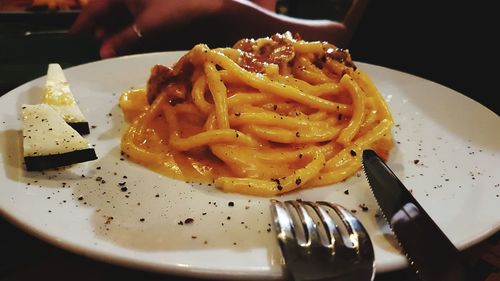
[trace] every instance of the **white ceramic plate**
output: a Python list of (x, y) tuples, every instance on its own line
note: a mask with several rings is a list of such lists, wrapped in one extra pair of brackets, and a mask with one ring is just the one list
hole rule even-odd
[[(228, 279), (279, 279), (283, 277), (280, 252), (274, 237), (269, 209), (269, 199), (223, 193), (212, 187), (172, 180), (120, 158), (120, 137), (126, 125), (117, 104), (120, 93), (132, 87), (145, 86), (151, 66), (158, 63), (169, 65), (176, 61), (183, 52), (173, 52), (132, 56), (100, 61), (67, 69), (65, 73), (83, 112), (94, 126), (88, 138), (94, 146), (100, 159), (60, 170), (42, 173), (24, 171), (22, 159), (20, 108), (22, 104), (39, 102), (45, 78), (40, 78), (23, 85), (0, 98), (0, 150), (0, 210), (5, 217), (28, 232), (59, 247), (100, 260), (131, 267), (179, 275)], [(435, 83), (411, 75), (377, 66), (359, 63), (360, 67), (370, 74), (388, 102), (396, 123), (394, 130), (396, 143), (388, 163), (456, 246), (463, 250), (499, 230), (500, 215), (500, 117), (467, 97)], [(407, 266), (386, 224), (375, 216), (377, 208), (362, 172), (343, 183), (289, 194), (280, 199), (328, 200), (339, 203), (356, 212), (368, 230), (375, 246), (377, 272), (386, 272)], [(364, 213), (359, 204), (365, 204), (369, 210)], [(178, 224), (192, 217), (193, 223)], [(127, 191), (121, 191), (120, 183), (125, 183)]]

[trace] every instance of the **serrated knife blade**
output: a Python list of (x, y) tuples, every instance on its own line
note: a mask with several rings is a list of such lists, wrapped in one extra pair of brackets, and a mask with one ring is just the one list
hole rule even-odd
[(363, 155), (363, 167), (373, 194), (386, 220), (390, 225), (401, 247), (408, 259), (410, 264), (415, 270), (420, 278), (425, 281), (456, 281), (467, 280), (466, 271), (461, 255), (457, 249), (438, 226), (426, 212), (392, 171), (373, 150), (364, 150)]

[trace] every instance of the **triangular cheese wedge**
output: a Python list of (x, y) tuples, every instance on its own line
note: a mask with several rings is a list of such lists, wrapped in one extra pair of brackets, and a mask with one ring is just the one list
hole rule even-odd
[(67, 80), (62, 69), (59, 64), (53, 63), (54, 64), (49, 64), (47, 74), (46, 82), (43, 97), (43, 102), (49, 105), (60, 114), (65, 121), (82, 135), (90, 133), (88, 122), (75, 101)]
[(97, 159), (94, 149), (90, 147), (88, 141), (64, 121), (59, 114), (50, 106), (46, 104), (40, 104), (36, 105), (22, 105), (22, 111), (23, 133), (23, 141), (24, 157), (27, 171), (42, 170)]

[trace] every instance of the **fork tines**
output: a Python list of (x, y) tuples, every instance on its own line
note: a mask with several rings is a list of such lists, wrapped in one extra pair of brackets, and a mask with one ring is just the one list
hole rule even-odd
[(321, 201), (315, 202), (296, 200), (282, 202), (277, 200), (271, 200), (271, 209), (279, 243), (286, 263), (294, 276), (300, 271), (299, 275), (308, 271), (318, 271), (317, 275), (324, 275), (333, 272), (330, 268), (327, 273), (322, 267), (338, 267), (336, 274), (345, 273), (350, 267), (354, 270), (361, 267), (373, 270), (374, 264), (374, 257), (373, 246), (367, 232), (359, 220), (345, 208), (337, 204)]

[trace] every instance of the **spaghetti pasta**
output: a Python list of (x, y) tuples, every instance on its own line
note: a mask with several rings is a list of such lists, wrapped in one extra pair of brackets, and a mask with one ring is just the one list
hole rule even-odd
[(298, 189), (330, 184), (344, 180), (357, 172), (361, 166), (360, 154), (368, 147), (386, 159), (392, 146), (392, 117), (381, 95), (367, 75), (355, 67), (348, 52), (325, 42), (306, 42), (287, 33), (259, 39), (242, 39), (231, 48), (212, 49), (202, 44), (196, 45), (171, 68), (158, 65), (153, 67), (146, 90), (125, 92), (120, 99), (120, 105), (130, 125), (122, 138), (121, 148), (132, 160), (168, 176), (180, 179), (213, 183), (223, 191), (264, 196), (278, 195)]

